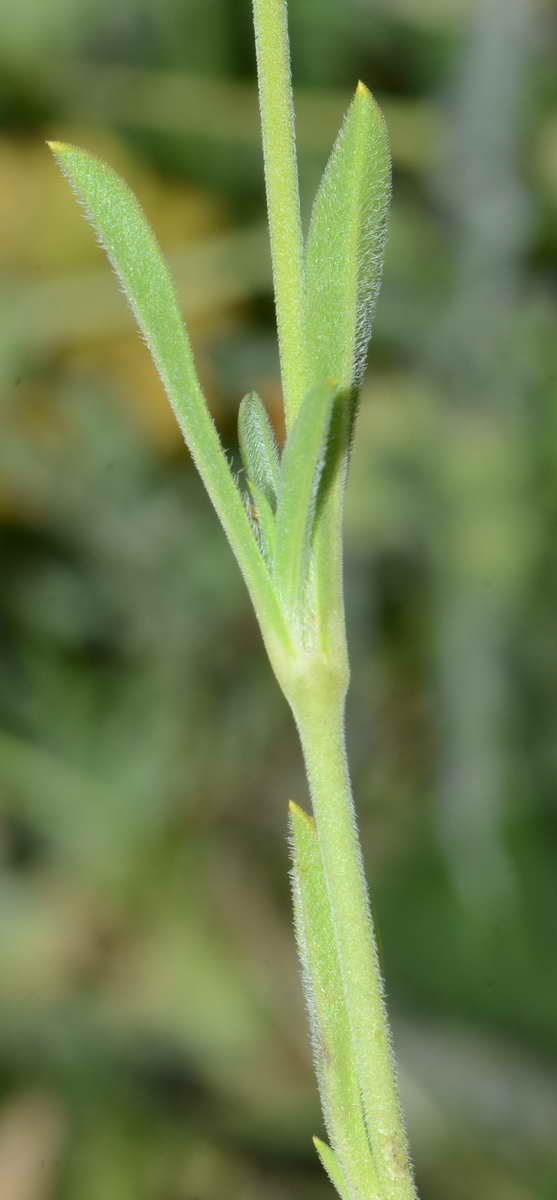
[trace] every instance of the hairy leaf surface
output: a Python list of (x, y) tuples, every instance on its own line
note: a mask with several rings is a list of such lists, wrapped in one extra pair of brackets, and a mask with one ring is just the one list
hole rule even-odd
[(351, 1196), (347, 1188), (346, 1182), (341, 1168), (334, 1153), (328, 1144), (318, 1137), (314, 1137), (313, 1142), (320, 1160), (325, 1171), (341, 1199), (342, 1200), (351, 1200)]
[(288, 436), (282, 458), (280, 484), (276, 517), (276, 544), (274, 574), (278, 590), (289, 613), (297, 614), (307, 578), (311, 533), (318, 487), (324, 463), (333, 406), (339, 392), (336, 382), (328, 381), (317, 385), (307, 393)]
[(265, 407), (257, 394), (253, 392), (244, 397), (240, 405), (238, 421), (238, 430), (240, 449), (244, 466), (249, 480), (263, 493), (273, 509), (275, 509), (280, 476), (280, 457), (273, 429)]
[(360, 82), (345, 118), (324, 173), (313, 207), (306, 256), (307, 334), (313, 381), (334, 376), (347, 388), (358, 386), (363, 375), (377, 297), (381, 283), (387, 214), (391, 187), (391, 165), (388, 137), (383, 117), (368, 89)]
[(55, 142), (50, 144), (55, 157), (81, 202), (119, 278), (150, 351), (187, 444), (234, 551), (250, 592), (265, 634), (285, 638), (284, 626), (269, 574), (198, 382), (189, 341), (180, 312), (174, 284), (155, 237), (137, 200), (124, 181), (108, 166), (76, 147)]
[(306, 997), (309, 1012), (318, 1080), (327, 1130), (347, 1184), (343, 1190), (332, 1174), (330, 1158), (323, 1163), (342, 1196), (348, 1195), (351, 1200), (379, 1200), (379, 1190), (370, 1193), (370, 1183), (376, 1176), (364, 1121), (359, 1089), (354, 1069), (352, 1043), (336, 940), (317, 833), (314, 820), (294, 803), (289, 806), (293, 869), (292, 873), (296, 935), (303, 968)]

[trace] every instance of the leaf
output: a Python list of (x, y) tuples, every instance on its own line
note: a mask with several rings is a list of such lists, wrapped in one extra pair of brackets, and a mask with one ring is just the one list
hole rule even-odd
[(306, 395), (287, 439), (282, 459), (276, 518), (276, 547), (274, 565), (274, 574), (278, 590), (284, 602), (288, 614), (300, 617), (300, 604), (308, 573), (311, 533), (318, 487), (324, 463), (333, 406), (339, 395), (338, 384), (333, 380), (315, 385)]
[(249, 481), (256, 485), (257, 489), (263, 492), (272, 509), (275, 509), (280, 476), (280, 457), (273, 429), (264, 405), (256, 393), (252, 392), (244, 397), (240, 405), (238, 421), (239, 442), (242, 459)]
[(353, 1200), (379, 1200), (380, 1194), (363, 1115), (360, 1093), (353, 1061), (351, 1034), (334, 928), (316, 828), (314, 819), (292, 802), (289, 806), (291, 841), (294, 912), (297, 941), (303, 970), (306, 999), (308, 1007), (319, 1087), (327, 1130), (346, 1182), (343, 1193), (336, 1180), (331, 1176), (341, 1195), (347, 1195)]
[(344, 490), (359, 387), (364, 368), (377, 296), (381, 280), (387, 210), (390, 196), (390, 153), (385, 122), (368, 89), (359, 84), (329, 159), (313, 207), (306, 253), (306, 330), (310, 357), (310, 378), (316, 380), (331, 376), (338, 378), (351, 397), (333, 416), (330, 451), (315, 524), (313, 555), (315, 587), (311, 598), (323, 652), (336, 662), (347, 661), (342, 585), (342, 533)]
[(315, 1136), (312, 1140), (323, 1167), (342, 1200), (350, 1200), (350, 1196), (346, 1188), (346, 1183), (343, 1174), (342, 1169), (329, 1145)]
[(382, 114), (365, 85), (359, 83), (326, 167), (313, 207), (306, 253), (307, 334), (311, 365), (311, 377), (314, 381), (333, 376), (346, 388), (358, 387), (363, 374), (375, 307), (381, 281), (387, 217), (391, 186), (391, 166), (388, 136)]
[(135, 196), (114, 171), (91, 155), (73, 146), (52, 142), (50, 146), (57, 161), (83, 205), (118, 276), (146, 341), (185, 439), (242, 571), (269, 647), (270, 639), (286, 643), (287, 635), (270, 576), (250, 524), (247, 514), (198, 382), (189, 341), (181, 316), (174, 284), (155, 237)]
[(266, 560), (269, 564), (273, 563), (276, 540), (276, 527), (274, 514), (265, 494), (250, 480), (248, 484), (252, 497), (255, 510), (258, 535)]

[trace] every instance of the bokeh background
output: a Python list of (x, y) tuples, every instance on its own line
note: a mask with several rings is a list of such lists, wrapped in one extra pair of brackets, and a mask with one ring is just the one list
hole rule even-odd
[[(287, 799), (306, 800), (292, 722), (268, 668), (238, 572), (177, 432), (147, 354), (104, 258), (43, 143), (48, 136), (79, 143), (110, 161), (138, 191), (174, 269), (207, 395), (226, 446), (236, 456), (236, 416), (240, 395), (256, 386), (282, 429), (249, 0), (22, 0), (5, 6), (0, 53), (0, 540), (0, 1194), (3, 1200), (281, 1200), (331, 1196), (315, 1160), (310, 1136), (321, 1131), (291, 929), (285, 832)], [(557, 7), (545, 0), (290, 0), (305, 216), (352, 85), (361, 76), (383, 101), (393, 140), (395, 187), (384, 286), (363, 400), (347, 505), (347, 600), (354, 671), (349, 717), (351, 759), (422, 1200), (550, 1200), (557, 1195), (557, 885), (557, 75)]]

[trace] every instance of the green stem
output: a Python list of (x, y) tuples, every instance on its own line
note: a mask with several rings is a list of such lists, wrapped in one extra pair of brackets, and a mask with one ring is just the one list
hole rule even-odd
[(298, 689), (294, 708), (303, 750), (340, 961), (353, 1044), (354, 1062), (383, 1200), (415, 1200), (416, 1194), (408, 1154), (407, 1142), (399, 1104), (394, 1061), (360, 847), (358, 837), (345, 746), (343, 693), (320, 673), (313, 680), (308, 675), (305, 690)]
[(253, 0), (264, 159), (278, 333), (286, 420), (288, 426), (293, 422), (307, 389), (307, 360), (304, 335), (304, 297), (303, 244), (301, 223), (288, 31), (286, 0)]

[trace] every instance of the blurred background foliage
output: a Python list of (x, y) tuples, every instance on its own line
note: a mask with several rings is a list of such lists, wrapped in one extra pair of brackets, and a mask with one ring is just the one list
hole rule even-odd
[[(309, 1138), (321, 1130), (290, 924), (285, 833), (287, 799), (306, 796), (292, 723), (270, 675), (237, 570), (180, 440), (148, 357), (99, 249), (43, 144), (46, 137), (75, 141), (107, 158), (136, 188), (172, 262), (210, 405), (232, 456), (239, 396), (255, 385), (281, 428), (249, 1), (245, 0), (20, 0), (5, 13), (0, 52), (0, 401), (0, 535), (2, 547), (0, 717), (0, 1191), (3, 1200), (279, 1200), (328, 1197)], [(361, 414), (347, 505), (347, 597), (354, 668), (350, 710), (351, 754), (422, 1200), (549, 1200), (557, 1195), (556, 855), (557, 851), (557, 354), (557, 8), (547, 0), (290, 0), (305, 215), (354, 80), (362, 76), (383, 101), (393, 138), (395, 189), (384, 289)]]

